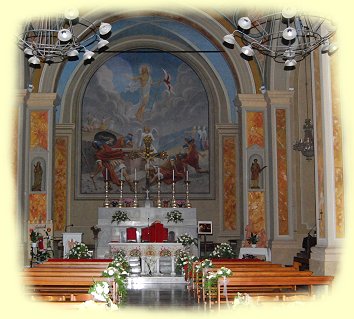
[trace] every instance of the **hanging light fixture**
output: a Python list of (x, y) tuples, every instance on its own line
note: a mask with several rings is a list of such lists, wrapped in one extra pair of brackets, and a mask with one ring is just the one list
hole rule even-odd
[(18, 45), (29, 59), (28, 61), (30, 65), (38, 65), (42, 62), (54, 63), (59, 62), (79, 56), (81, 51), (85, 60), (91, 60), (95, 52), (86, 49), (97, 41), (97, 49), (100, 51), (110, 43), (105, 39), (110, 36), (111, 24), (99, 21), (92, 22), (79, 16), (78, 9), (69, 9), (63, 14), (56, 17), (44, 17), (32, 20), (25, 24), (24, 31), (18, 38)]
[[(337, 48), (333, 44), (330, 51), (329, 39), (335, 34), (335, 28), (329, 20), (321, 17), (305, 15), (287, 7), (282, 12), (269, 14), (264, 16), (257, 16), (249, 17), (245, 16), (238, 18), (236, 14), (233, 18), (233, 22), (236, 28), (232, 33), (224, 36), (223, 41), (224, 45), (229, 48), (233, 48), (236, 42), (236, 37), (240, 38), (244, 45), (241, 49), (241, 54), (245, 52), (249, 53), (256, 50), (262, 54), (272, 57), (277, 62), (284, 63), (285, 67), (294, 67), (296, 63), (302, 60), (314, 50), (322, 44), (328, 44), (327, 53), (332, 54)], [(245, 56), (252, 56), (247, 54)]]
[(305, 60), (305, 83), (306, 101), (307, 117), (303, 126), (304, 134), (304, 138), (297, 141), (293, 144), (293, 149), (302, 153), (302, 155), (306, 157), (306, 160), (311, 160), (314, 155), (314, 144), (313, 129), (313, 125), (311, 120), (309, 117), (308, 96), (308, 92), (307, 71), (306, 73), (307, 68), (306, 59)]

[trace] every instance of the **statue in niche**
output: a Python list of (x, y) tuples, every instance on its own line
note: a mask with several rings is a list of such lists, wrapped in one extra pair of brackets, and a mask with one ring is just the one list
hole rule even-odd
[(42, 189), (42, 181), (43, 171), (40, 160), (39, 162), (38, 160), (37, 162), (34, 166), (33, 172), (34, 180), (32, 187), (32, 191), (41, 191)]
[(250, 169), (251, 170), (250, 187), (250, 188), (255, 189), (256, 189), (260, 188), (259, 181), (260, 176), (261, 172), (268, 166), (264, 166), (261, 168), (259, 164), (257, 159), (254, 159)]

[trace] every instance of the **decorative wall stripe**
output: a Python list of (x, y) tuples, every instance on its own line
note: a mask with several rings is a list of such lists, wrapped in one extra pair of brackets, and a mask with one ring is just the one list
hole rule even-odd
[(236, 230), (236, 180), (236, 144), (235, 137), (225, 137), (223, 140), (223, 164), (224, 186), (223, 184), (224, 192), (224, 230)]
[(44, 192), (39, 194), (30, 194), (29, 197), (29, 223), (34, 224), (38, 223), (40, 224), (45, 222), (46, 221), (47, 211), (47, 196)]
[(253, 192), (248, 192), (248, 217), (249, 223), (253, 225), (253, 228), (255, 232), (259, 232), (263, 229), (266, 229), (265, 224), (265, 197), (264, 192), (257, 192), (251, 191)]
[(54, 230), (56, 231), (64, 231), (66, 223), (67, 199), (67, 182), (68, 160), (68, 141), (67, 137), (58, 137), (55, 141), (55, 154), (54, 177), (54, 212), (53, 210)]
[(342, 143), (342, 133), (341, 110), (339, 91), (338, 85), (339, 81), (337, 72), (336, 57), (331, 60), (331, 72), (332, 84), (331, 88), (332, 98), (333, 131), (334, 160), (335, 172), (335, 186), (336, 226), (336, 238), (344, 238), (345, 234), (345, 230), (344, 225), (345, 225), (344, 206), (344, 196), (343, 173)]
[(48, 111), (33, 111), (31, 112), (30, 113), (30, 145), (31, 149), (38, 148), (45, 149), (43, 150), (48, 150)]
[(286, 123), (286, 111), (283, 109), (276, 109), (276, 139), (277, 161), (277, 174), (278, 196), (278, 216), (279, 230), (278, 228), (279, 235), (289, 235), (288, 210), (288, 189), (287, 166), (287, 158)]
[(247, 133), (246, 131), (247, 137), (247, 147), (250, 147), (254, 145), (258, 145), (259, 147), (264, 148), (264, 119), (263, 112), (248, 112), (246, 113), (247, 119), (247, 127), (246, 125)]

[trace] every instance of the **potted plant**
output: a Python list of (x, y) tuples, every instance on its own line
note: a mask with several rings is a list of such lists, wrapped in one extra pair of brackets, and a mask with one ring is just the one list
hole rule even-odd
[(257, 243), (259, 240), (258, 235), (256, 233), (252, 233), (251, 231), (250, 237), (247, 240), (249, 244), (251, 244), (252, 247), (255, 248)]
[(30, 229), (30, 235), (31, 245), (33, 248), (37, 247), (37, 244), (40, 234), (32, 229)]

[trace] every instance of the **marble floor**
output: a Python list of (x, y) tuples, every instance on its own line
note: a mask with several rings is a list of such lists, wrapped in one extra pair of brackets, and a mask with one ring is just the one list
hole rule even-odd
[(128, 295), (123, 307), (126, 308), (154, 310), (199, 310), (200, 306), (193, 297), (192, 293), (187, 290), (186, 284), (176, 283), (161, 283), (157, 284), (147, 283), (136, 285), (131, 285), (128, 290)]

